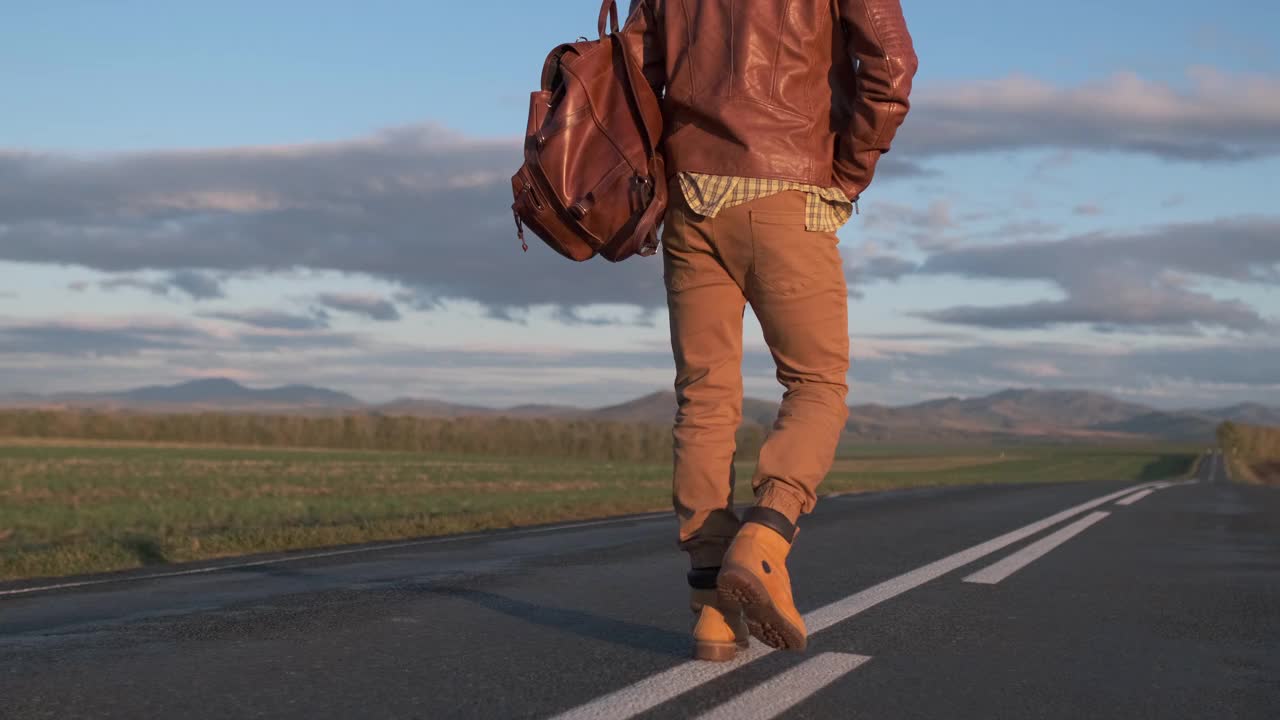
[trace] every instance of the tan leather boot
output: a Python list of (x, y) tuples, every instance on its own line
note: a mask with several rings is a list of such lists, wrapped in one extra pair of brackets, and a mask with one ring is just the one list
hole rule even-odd
[(690, 607), (696, 617), (693, 633), (695, 659), (722, 662), (733, 660), (739, 650), (745, 650), (749, 645), (749, 631), (739, 610), (726, 611), (721, 610), (717, 591), (713, 589), (691, 589)]
[[(807, 632), (802, 617), (794, 605), (789, 575), (785, 563), (791, 548), (790, 540), (795, 534), (794, 525), (780, 513), (770, 511), (766, 513), (748, 513), (747, 519), (726, 554), (717, 582), (721, 608), (741, 607), (751, 635), (773, 648), (802, 651), (807, 644)], [(754, 516), (769, 521), (768, 526), (749, 519)]]

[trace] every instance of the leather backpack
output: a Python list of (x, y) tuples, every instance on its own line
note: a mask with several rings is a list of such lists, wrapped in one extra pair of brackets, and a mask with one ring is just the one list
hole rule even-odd
[(525, 226), (555, 250), (574, 261), (585, 261), (598, 254), (615, 263), (634, 255), (652, 256), (658, 247), (657, 231), (668, 203), (664, 161), (657, 149), (662, 130), (662, 105), (643, 75), (637, 56), (623, 44), (641, 42), (619, 31), (616, 0), (605, 0), (599, 15), (599, 39), (562, 44), (549, 53), (542, 72), (541, 89), (531, 94), (523, 165), (512, 179), (517, 233), (526, 252)]

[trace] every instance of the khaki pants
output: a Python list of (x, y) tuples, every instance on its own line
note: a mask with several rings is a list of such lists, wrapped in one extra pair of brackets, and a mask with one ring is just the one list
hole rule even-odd
[(849, 351), (846, 284), (835, 234), (805, 231), (805, 194), (795, 191), (784, 192), (721, 211), (716, 218), (705, 218), (690, 211), (676, 186), (663, 232), (664, 268), (676, 371), (678, 409), (674, 430), (673, 502), (680, 522), (679, 539), (694, 568), (718, 566), (740, 523), (732, 507), (736, 430), (742, 417), (743, 316), (749, 302), (761, 325), (785, 393), (777, 419), (762, 448), (753, 482), (756, 504), (780, 511), (793, 521), (814, 508), (817, 488), (831, 467), (841, 431), (847, 419)]

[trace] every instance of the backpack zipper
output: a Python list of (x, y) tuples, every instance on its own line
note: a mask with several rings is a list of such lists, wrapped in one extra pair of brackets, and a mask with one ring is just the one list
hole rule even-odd
[(527, 252), (528, 250), (528, 245), (524, 237), (524, 230), (522, 222), (517, 210), (513, 209), (513, 213), (517, 230), (517, 236), (521, 243), (522, 251)]

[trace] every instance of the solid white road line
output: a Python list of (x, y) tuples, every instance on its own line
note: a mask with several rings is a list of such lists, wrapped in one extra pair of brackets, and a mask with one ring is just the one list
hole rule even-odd
[(768, 680), (748, 691), (700, 716), (698, 720), (771, 720), (793, 707), (870, 660), (867, 656), (839, 653), (822, 653)]
[(1155, 492), (1155, 489), (1147, 489), (1121, 499), (1116, 502), (1116, 505), (1123, 506), (1129, 506), (1136, 503)]
[(515, 530), (496, 535), (491, 531), (487, 531), (379, 545), (339, 549), (320, 552), (293, 554), (283, 557), (254, 561), (227, 564), (183, 570), (136, 575), (100, 578), (0, 591), (0, 597), (32, 594), (49, 591), (119, 583), (128, 583), (167, 578), (197, 575), (316, 559), (423, 546), (483, 538), (489, 536), (496, 540), (520, 536), (631, 522), (645, 522), (669, 518), (670, 513), (663, 512), (646, 515), (587, 521), (543, 527)]
[[(804, 621), (811, 635), (965, 565), (969, 564), (1050, 527), (1138, 490), (1148, 487), (1153, 483), (1146, 483), (1091, 500), (889, 580), (804, 615)], [(751, 649), (730, 663), (686, 662), (608, 694), (556, 716), (553, 720), (577, 720), (600, 718), (623, 720), (645, 712), (682, 694), (769, 654), (772, 650), (753, 641)]]
[(1075, 522), (972, 575), (964, 578), (964, 582), (984, 584), (996, 584), (1033, 562), (1094, 524), (1109, 516), (1108, 512), (1095, 512)]

